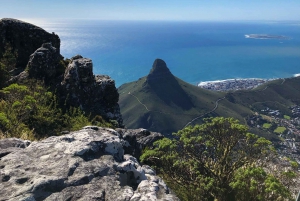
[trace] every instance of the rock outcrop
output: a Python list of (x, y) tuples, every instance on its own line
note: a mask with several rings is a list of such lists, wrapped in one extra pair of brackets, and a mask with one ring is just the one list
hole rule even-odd
[[(9, 69), (11, 76), (8, 82), (4, 81), (6, 85), (16, 82), (21, 82), (29, 78), (41, 80), (52, 90), (56, 93), (61, 105), (65, 105), (75, 107), (80, 107), (86, 114), (94, 116), (98, 115), (102, 116), (105, 120), (111, 121), (117, 127), (123, 127), (123, 122), (118, 103), (119, 95), (115, 86), (115, 82), (109, 76), (103, 75), (93, 75), (93, 64), (91, 59), (84, 58), (78, 55), (70, 59), (69, 66), (60, 54), (60, 40), (58, 36), (53, 33), (51, 34), (36, 26), (28, 23), (13, 19), (4, 18), (0, 20), (0, 58), (7, 49), (7, 45), (11, 46), (11, 51), (16, 53), (16, 68), (13, 70)], [(26, 65), (27, 69), (25, 70)]]
[(94, 76), (93, 71), (93, 65), (91, 59), (84, 58), (80, 55), (71, 58), (70, 63), (65, 71), (64, 77), (61, 83), (61, 98), (65, 99), (73, 106), (82, 108), (85, 111), (94, 115), (97, 114), (102, 116), (107, 119), (114, 120), (118, 123), (119, 127), (123, 125), (123, 122), (118, 103), (119, 97), (118, 91), (115, 86), (115, 81), (108, 76), (104, 75), (98, 75)]
[(41, 28), (31, 24), (19, 20), (8, 18), (4, 18), (0, 20), (0, 59), (3, 54), (8, 46), (12, 47), (12, 51), (16, 53), (16, 68), (20, 68), (20, 69), (24, 70), (28, 62), (30, 55), (36, 50), (44, 43), (52, 43), (53, 47), (55, 47), (58, 53), (60, 52), (60, 38), (56, 34), (52, 33), (52, 34), (47, 32)]
[[(22, 141), (15, 139), (7, 139), (6, 142), (0, 141), (0, 148), (3, 150), (16, 146), (20, 147), (0, 156), (0, 190), (1, 200), (21, 201), (30, 200), (95, 200), (126, 200), (130, 201), (145, 200), (178, 200), (178, 198), (170, 193), (169, 189), (161, 178), (155, 175), (155, 173), (150, 167), (145, 165), (141, 166), (136, 159), (130, 155), (124, 153), (124, 147), (131, 146), (128, 141), (124, 140), (120, 134), (115, 130), (89, 126), (79, 131), (56, 137), (51, 137), (39, 142), (34, 142)], [(4, 146), (5, 143), (10, 145)]]
[[(31, 142), (27, 140), (23, 140), (15, 138), (6, 138), (8, 139), (4, 139), (0, 140), (0, 158), (10, 153), (18, 151), (25, 148), (29, 146)], [(0, 170), (1, 168), (3, 166), (0, 166)]]
[(30, 55), (29, 61), (27, 67), (28, 65), (28, 72), (30, 77), (46, 81), (47, 82), (52, 81), (50, 80), (55, 80), (55, 76), (60, 72), (57, 68), (59, 67), (59, 61), (63, 58), (60, 54), (59, 49), (53, 47), (51, 43), (43, 43), (41, 47), (37, 49), (34, 53)]

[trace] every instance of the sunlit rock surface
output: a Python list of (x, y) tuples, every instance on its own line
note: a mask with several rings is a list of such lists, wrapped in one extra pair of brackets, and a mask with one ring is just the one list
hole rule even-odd
[[(110, 129), (88, 126), (81, 130), (60, 136), (50, 137), (39, 142), (32, 142), (13, 139), (0, 140), (0, 151), (10, 149), (12, 150), (1, 155), (0, 166), (0, 190), (1, 200), (92, 200), (179, 200), (174, 195), (170, 193), (169, 189), (161, 178), (155, 175), (155, 172), (148, 166), (140, 165), (136, 158), (125, 153), (124, 148), (132, 146), (123, 137), (124, 132), (120, 133), (114, 130)], [(11, 149), (13, 145), (15, 149)]]

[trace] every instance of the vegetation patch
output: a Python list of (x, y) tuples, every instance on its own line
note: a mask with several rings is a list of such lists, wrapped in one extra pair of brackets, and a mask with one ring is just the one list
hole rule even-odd
[(286, 128), (284, 127), (278, 127), (273, 131), (276, 133), (281, 134), (285, 132), (286, 130)]
[(290, 116), (286, 115), (284, 115), (284, 119), (290, 120), (292, 118)]
[(47, 90), (43, 83), (34, 80), (30, 80), (25, 84), (12, 84), (0, 90), (0, 138), (14, 137), (32, 140), (44, 138), (49, 136), (58, 135), (63, 131), (67, 130), (70, 131), (78, 130), (87, 125), (94, 125), (106, 127), (112, 127), (112, 125), (103, 120), (101, 116), (97, 116), (92, 119), (87, 115), (83, 113), (82, 109), (72, 107), (68, 108), (63, 108), (59, 105), (55, 94)]
[(263, 126), (263, 128), (268, 129), (273, 125), (269, 123), (264, 123)]
[[(274, 172), (266, 172), (263, 160), (272, 156), (275, 151), (270, 141), (256, 135), (248, 133), (248, 128), (232, 118), (217, 117), (206, 119), (204, 124), (192, 127), (190, 126), (176, 133), (176, 138), (172, 139), (164, 138), (154, 143), (155, 149), (146, 149), (141, 157), (142, 161), (155, 167), (158, 173), (162, 175), (180, 198), (182, 200), (206, 201), (213, 200), (287, 200), (291, 198), (288, 186), (284, 182), (289, 177), (285, 177), (283, 182)], [(294, 178), (294, 171), (292, 173), (290, 178)]]

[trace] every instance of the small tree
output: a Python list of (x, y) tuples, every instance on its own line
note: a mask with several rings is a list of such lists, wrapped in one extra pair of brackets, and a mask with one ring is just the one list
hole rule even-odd
[[(156, 142), (153, 150), (147, 149), (141, 157), (141, 160), (156, 166), (160, 174), (166, 177), (169, 182), (180, 189), (179, 195), (184, 199), (189, 200), (238, 200), (237, 193), (240, 190), (232, 183), (237, 182), (237, 176), (243, 169), (256, 166), (260, 167), (264, 164), (261, 162), (271, 156), (274, 151), (270, 141), (247, 132), (248, 128), (232, 118), (217, 117), (215, 118), (206, 119), (204, 124), (186, 128), (176, 133), (173, 140), (165, 138)], [(276, 195), (272, 197), (286, 197), (289, 195), (278, 192), (268, 192)], [(262, 178), (264, 182), (271, 177), (266, 176)], [(189, 194), (191, 188), (193, 190), (192, 194)], [(250, 186), (243, 186), (247, 188)]]

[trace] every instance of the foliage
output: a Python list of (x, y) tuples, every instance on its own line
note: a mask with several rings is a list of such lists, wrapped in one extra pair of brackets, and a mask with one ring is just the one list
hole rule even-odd
[(263, 126), (263, 128), (269, 129), (272, 125), (273, 124), (268, 123), (264, 123)]
[(9, 73), (11, 71), (17, 66), (15, 66), (16, 64), (17, 52), (13, 50), (11, 46), (8, 44), (7, 43), (5, 47), (5, 51), (2, 56), (1, 54), (0, 57), (0, 89), (5, 86), (5, 84), (8, 80), (10, 76)]
[(284, 119), (290, 120), (292, 118), (290, 116), (286, 115), (284, 115)]
[[(271, 145), (270, 141), (247, 132), (248, 128), (232, 118), (217, 117), (215, 118), (206, 119), (204, 124), (186, 128), (176, 133), (174, 139), (163, 139), (155, 142), (155, 148), (151, 150), (147, 148), (141, 157), (142, 161), (155, 166), (160, 174), (167, 175), (167, 181), (177, 187), (177, 193), (184, 200), (244, 200), (240, 198), (246, 196), (241, 193), (245, 191), (257, 200), (261, 198), (288, 197), (289, 194), (286, 188), (273, 176), (264, 172), (262, 168), (263, 161), (271, 157), (274, 153), (274, 149)], [(264, 185), (265, 187), (256, 191), (253, 188), (255, 181)], [(238, 185), (246, 178), (248, 178), (245, 185)], [(257, 177), (256, 180), (251, 180), (253, 174)], [(189, 189), (193, 189), (194, 193), (189, 193)], [(261, 192), (260, 196), (254, 195), (258, 192)]]
[(235, 199), (244, 201), (249, 200), (262, 200), (260, 201), (269, 200), (283, 200), (286, 198), (290, 198), (290, 193), (288, 189), (284, 184), (280, 182), (278, 178), (271, 174), (267, 174), (262, 167), (251, 166), (246, 168), (240, 168), (234, 176), (234, 180), (229, 185), (234, 189), (235, 193)]
[(18, 53), (15, 51), (13, 49), (9, 44), (6, 44), (5, 49), (4, 55), (3, 53), (1, 60), (0, 61), (6, 68), (8, 72), (9, 71), (13, 70), (16, 66), (16, 61), (18, 60), (16, 60)]
[(67, 130), (68, 130), (72, 131), (81, 129), (84, 126), (89, 125), (91, 124), (89, 120), (79, 108), (70, 107), (67, 111), (63, 116), (64, 120)]
[(274, 131), (275, 133), (279, 133), (280, 134), (285, 132), (286, 130), (286, 128), (284, 127), (277, 127)]
[[(72, 131), (80, 129), (84, 126), (92, 124), (88, 116), (83, 113), (79, 108), (62, 109), (59, 105), (55, 94), (47, 90), (42, 83), (31, 80), (26, 85), (12, 84), (0, 90), (0, 93), (3, 95), (4, 99), (0, 100), (0, 129), (2, 137), (15, 137), (28, 139), (32, 140), (60, 134), (61, 131), (66, 130)], [(104, 122), (98, 122), (97, 126), (103, 126)], [(107, 122), (104, 126), (111, 126)]]

